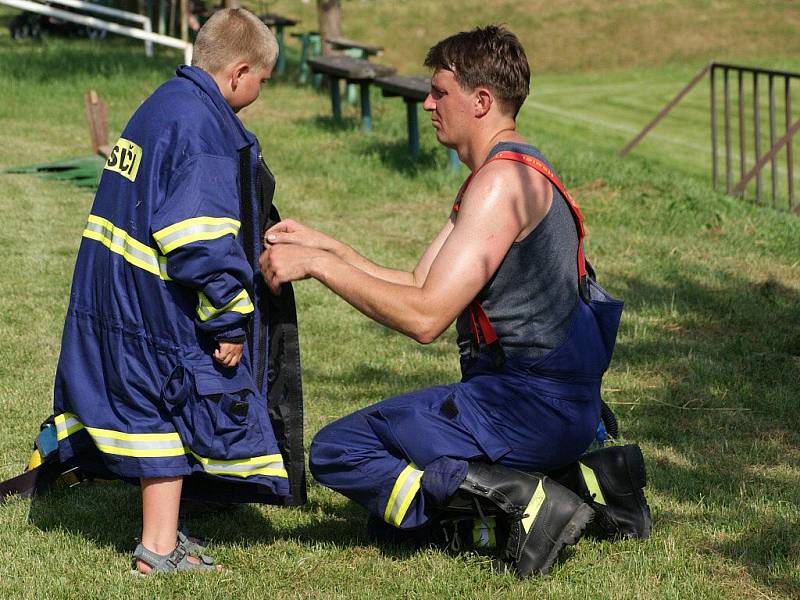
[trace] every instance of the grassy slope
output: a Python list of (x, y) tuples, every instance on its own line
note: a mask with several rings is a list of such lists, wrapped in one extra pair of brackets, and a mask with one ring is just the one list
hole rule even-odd
[[(614, 363), (606, 379), (606, 399), (615, 404), (626, 437), (641, 442), (649, 459), (651, 503), (657, 523), (650, 542), (601, 543), (585, 540), (551, 578), (522, 583), (488, 574), (480, 557), (378, 548), (363, 540), (363, 513), (333, 493), (312, 484), (310, 505), (301, 511), (248, 507), (194, 522), (197, 531), (217, 538), (216, 555), (232, 569), (226, 576), (130, 582), (123, 573), (139, 518), (135, 490), (121, 485), (87, 486), (31, 502), (18, 500), (0, 509), (0, 596), (7, 597), (270, 597), (457, 597), (542, 595), (546, 597), (792, 597), (800, 593), (798, 524), (800, 520), (800, 427), (795, 406), (800, 369), (800, 275), (797, 252), (800, 223), (788, 215), (753, 208), (716, 194), (669, 152), (615, 159), (618, 140), (602, 129), (556, 120), (531, 104), (522, 114), (520, 126), (554, 161), (585, 210), (590, 229), (589, 251), (606, 286), (628, 302)], [(330, 123), (326, 97), (280, 84), (243, 116), (263, 141), (280, 184), (276, 200), (284, 214), (299, 217), (340, 236), (383, 263), (409, 267), (445, 215), (459, 179), (443, 171), (444, 154), (425, 130), (422, 159), (415, 164), (405, 158), (403, 105), (393, 100), (375, 103), (376, 132), (368, 137), (357, 130), (354, 111), (342, 127)], [(0, 209), (8, 222), (0, 231), (0, 331), (6, 343), (0, 348), (1, 476), (12, 476), (24, 461), (39, 418), (46, 416), (74, 255), (92, 195), (73, 187), (24, 176), (0, 176)], [(121, 43), (94, 47), (79, 42), (11, 45), (0, 37), (0, 168), (85, 153), (81, 90), (94, 85), (109, 99), (113, 136), (142, 99), (170, 73), (171, 57), (147, 63)], [(331, 419), (380, 398), (457, 376), (451, 333), (426, 349), (372, 324), (312, 282), (298, 285), (307, 408), (307, 437)], [(626, 72), (668, 85), (681, 82), (692, 69), (675, 66)], [(585, 83), (588, 77), (562, 74), (542, 77), (541, 89), (568, 89)], [(626, 71), (592, 77), (625, 82)], [(593, 110), (574, 95), (575, 110)]]

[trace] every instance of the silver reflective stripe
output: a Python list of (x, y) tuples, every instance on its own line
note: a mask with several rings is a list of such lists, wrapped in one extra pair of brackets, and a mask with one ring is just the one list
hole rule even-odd
[(246, 291), (242, 290), (234, 299), (221, 308), (217, 308), (213, 306), (208, 298), (202, 292), (198, 292), (199, 301), (197, 309), (197, 314), (203, 322), (227, 312), (234, 312), (246, 314), (254, 311), (254, 307)]
[(59, 441), (69, 436), (73, 432), (84, 427), (72, 414), (65, 413), (56, 417), (55, 422), (57, 434), (57, 438)]
[[(229, 222), (221, 222), (217, 223), (196, 223), (165, 235), (158, 239), (159, 245), (166, 252), (192, 241), (215, 239), (229, 233), (236, 236), (236, 228)], [(176, 243), (181, 241), (184, 243)]]
[(257, 470), (268, 469), (273, 470), (284, 469), (284, 465), (282, 461), (274, 461), (266, 463), (252, 463), (230, 464), (219, 462), (215, 462), (210, 458), (208, 463), (203, 465), (205, 470), (211, 473), (220, 474), (227, 474), (244, 473)]
[(398, 527), (400, 526), (410, 505), (419, 489), (423, 471), (417, 469), (414, 464), (409, 464), (400, 474), (396, 481), (388, 502), (384, 516), (384, 520)]
[(152, 450), (175, 449), (181, 449), (181, 454), (183, 454), (183, 443), (180, 439), (164, 440), (148, 440), (144, 441), (138, 440), (124, 440), (113, 437), (109, 437), (89, 428), (90, 433), (96, 444), (111, 448), (137, 450)]
[(126, 261), (166, 280), (170, 279), (166, 271), (166, 259), (154, 249), (140, 242), (104, 218), (90, 215), (82, 236), (99, 241), (112, 251), (124, 257)]

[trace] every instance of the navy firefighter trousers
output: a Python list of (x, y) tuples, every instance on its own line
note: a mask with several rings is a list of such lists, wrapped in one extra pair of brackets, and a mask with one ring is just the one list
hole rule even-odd
[(502, 367), (496, 367), (485, 350), (475, 359), (463, 361), (461, 382), (431, 387), (394, 397), (337, 420), (320, 430), (313, 439), (309, 459), (311, 472), (320, 483), (348, 497), (392, 525), (405, 529), (423, 526), (464, 480), (469, 461), (491, 462), (526, 471), (548, 471), (575, 461), (591, 444), (600, 420), (600, 382), (610, 361), (623, 304), (611, 297), (591, 279), (588, 280), (589, 302), (578, 299), (572, 314), (569, 332), (562, 343), (543, 357), (525, 361), (509, 358)]

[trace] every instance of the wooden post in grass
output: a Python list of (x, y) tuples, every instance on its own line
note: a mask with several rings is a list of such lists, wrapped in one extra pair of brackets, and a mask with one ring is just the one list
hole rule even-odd
[(108, 135), (108, 120), (107, 115), (108, 111), (106, 103), (100, 99), (96, 91), (90, 88), (85, 94), (85, 112), (89, 127), (91, 143), (93, 152), (105, 158), (109, 156), (111, 150)]

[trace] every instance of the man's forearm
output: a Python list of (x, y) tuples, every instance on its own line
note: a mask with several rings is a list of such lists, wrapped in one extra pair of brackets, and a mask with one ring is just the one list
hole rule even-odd
[[(372, 273), (338, 256), (329, 253), (316, 260), (310, 274), (358, 310), (370, 318), (390, 328), (400, 332), (422, 343), (429, 343), (441, 334), (455, 317), (442, 314), (436, 303), (425, 297), (425, 293), (420, 287), (389, 280)], [(402, 273), (379, 267), (354, 252), (366, 264), (381, 271), (392, 273)], [(403, 273), (409, 280), (413, 280), (411, 273)]]
[(371, 261), (346, 244), (341, 243), (334, 250), (334, 254), (343, 261), (348, 264), (371, 276), (384, 281), (401, 285), (419, 287), (419, 285), (415, 280), (414, 274), (409, 272), (383, 267)]

